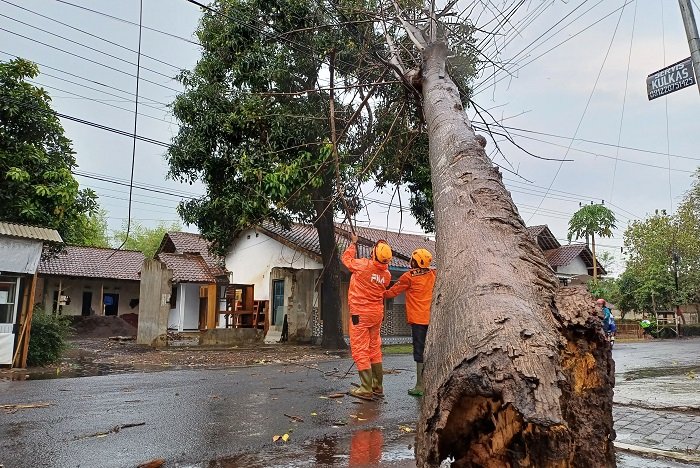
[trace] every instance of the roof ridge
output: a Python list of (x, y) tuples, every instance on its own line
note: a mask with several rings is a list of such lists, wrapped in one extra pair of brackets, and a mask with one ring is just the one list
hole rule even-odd
[(106, 250), (126, 252), (133, 253), (139, 253), (143, 254), (143, 252), (139, 250), (125, 249), (121, 249), (109, 247), (90, 246), (86, 246), (73, 244), (65, 244), (64, 249), (69, 247), (74, 248), (82, 248), (100, 250)]

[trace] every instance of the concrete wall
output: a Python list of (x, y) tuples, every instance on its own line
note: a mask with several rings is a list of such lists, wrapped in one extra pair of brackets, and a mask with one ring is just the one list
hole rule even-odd
[(586, 265), (580, 256), (573, 259), (568, 265), (562, 266), (557, 267), (557, 273), (569, 274), (574, 275), (584, 275), (588, 274), (588, 270)]
[(230, 328), (228, 329), (213, 329), (200, 332), (199, 345), (206, 345), (235, 346), (244, 345), (262, 344), (264, 331), (250, 328)]
[[(271, 270), (270, 277), (270, 290), (272, 286), (272, 280), (285, 280), (284, 304), (288, 320), (289, 342), (296, 343), (311, 343), (314, 308), (320, 308), (318, 296), (315, 286), (321, 271), (320, 269), (308, 269), (302, 270), (276, 267)], [(270, 306), (272, 313), (272, 300)], [(275, 325), (281, 326), (282, 322)]]
[(225, 266), (232, 274), (232, 283), (241, 284), (253, 284), (255, 289), (254, 295), (256, 300), (271, 300), (271, 289), (270, 273), (273, 268), (308, 269), (323, 269), (322, 264), (264, 234), (253, 229), (246, 230), (233, 242), (225, 259)]
[(42, 284), (39, 288), (42, 293), (37, 299), (37, 303), (40, 299), (45, 309), (50, 311), (53, 306), (54, 291), (58, 291), (60, 282), (62, 294), (70, 297), (70, 304), (62, 307), (62, 315), (82, 315), (83, 292), (92, 292), (92, 300), (90, 306), (96, 315), (105, 315), (101, 302), (102, 294), (119, 294), (118, 315), (134, 313), (139, 314), (139, 304), (132, 308), (129, 303), (133, 300), (140, 300), (140, 282), (133, 281), (69, 278), (47, 277), (40, 278)]
[(137, 343), (155, 346), (163, 346), (167, 344), (166, 336), (170, 295), (172, 288), (171, 280), (172, 272), (166, 268), (162, 262), (154, 259), (146, 259), (142, 269), (140, 297), (140, 311), (137, 335)]

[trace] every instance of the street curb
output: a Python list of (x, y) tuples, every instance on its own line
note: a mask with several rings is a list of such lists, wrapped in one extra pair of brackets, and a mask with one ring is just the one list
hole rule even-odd
[(692, 455), (680, 452), (657, 449), (633, 445), (615, 441), (614, 445), (617, 449), (645, 456), (661, 457), (685, 462), (696, 463), (700, 463), (700, 456), (696, 455)]
[(622, 399), (613, 401), (614, 406), (634, 408), (645, 409), (645, 410), (666, 412), (674, 412), (686, 414), (690, 414), (694, 416), (700, 415), (700, 407), (696, 406), (661, 406), (657, 404), (653, 404), (640, 400)]

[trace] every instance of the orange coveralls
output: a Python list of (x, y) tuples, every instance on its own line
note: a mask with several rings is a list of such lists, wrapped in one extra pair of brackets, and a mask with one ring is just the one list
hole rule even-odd
[(384, 313), (384, 293), (391, 280), (391, 275), (388, 270), (388, 265), (366, 258), (356, 259), (356, 245), (351, 243), (342, 255), (342, 261), (352, 274), (349, 287), (348, 302), (351, 319), (349, 325), (351, 353), (359, 371), (371, 369), (371, 364), (382, 363), (380, 328)]
[(384, 295), (388, 299), (393, 298), (405, 291), (406, 291), (406, 308), (407, 322), (410, 324), (429, 325), (430, 317), (430, 310), (436, 274), (435, 270), (418, 268), (410, 270), (402, 275), (399, 279)]

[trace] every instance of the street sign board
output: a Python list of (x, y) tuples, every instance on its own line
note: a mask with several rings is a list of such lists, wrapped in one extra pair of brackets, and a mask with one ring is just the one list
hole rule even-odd
[(696, 84), (692, 61), (690, 57), (649, 75), (646, 80), (648, 99), (651, 100), (669, 94), (673, 92)]

